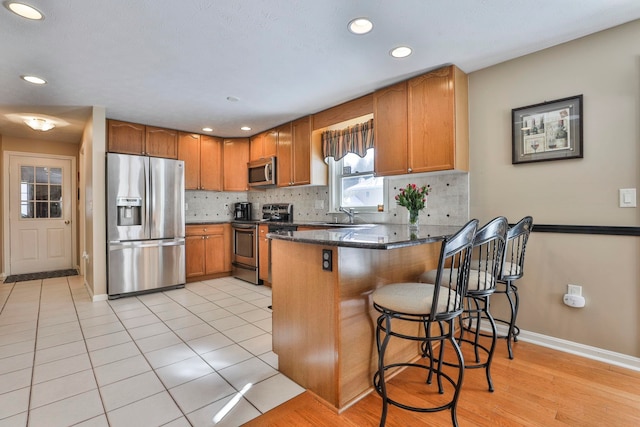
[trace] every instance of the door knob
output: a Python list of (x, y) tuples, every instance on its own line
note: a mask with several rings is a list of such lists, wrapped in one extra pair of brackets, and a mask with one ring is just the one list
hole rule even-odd
[(69, 220), (65, 220), (64, 222), (66, 225), (70, 224), (70, 221)]

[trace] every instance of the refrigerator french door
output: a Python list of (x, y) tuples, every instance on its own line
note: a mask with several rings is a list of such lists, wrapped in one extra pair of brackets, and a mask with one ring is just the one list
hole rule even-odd
[(109, 153), (107, 153), (107, 227), (108, 253), (108, 298), (116, 298), (131, 294), (184, 286), (186, 280), (185, 269), (184, 176), (184, 162), (178, 160)]

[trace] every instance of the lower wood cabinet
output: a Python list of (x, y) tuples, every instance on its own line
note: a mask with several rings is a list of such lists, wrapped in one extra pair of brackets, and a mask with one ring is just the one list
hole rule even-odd
[(231, 267), (231, 229), (230, 224), (204, 224), (200, 225), (186, 225), (186, 244), (185, 248), (186, 256), (186, 277), (188, 282), (191, 281), (230, 275)]

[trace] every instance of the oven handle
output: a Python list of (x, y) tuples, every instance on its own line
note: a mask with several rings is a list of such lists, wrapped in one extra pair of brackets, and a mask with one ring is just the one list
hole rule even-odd
[(235, 223), (231, 225), (234, 229), (243, 230), (249, 230), (256, 229), (256, 224), (239, 224)]

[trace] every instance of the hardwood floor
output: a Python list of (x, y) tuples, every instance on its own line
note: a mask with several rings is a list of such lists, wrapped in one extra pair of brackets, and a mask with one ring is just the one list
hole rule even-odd
[[(505, 342), (500, 339), (491, 369), (496, 392), (488, 392), (484, 370), (467, 368), (458, 407), (459, 426), (640, 426), (640, 372), (629, 370), (523, 342), (514, 344), (515, 360), (508, 360)], [(312, 393), (306, 392), (248, 423), (247, 427), (280, 426), (330, 426), (335, 427), (378, 426), (382, 401), (375, 391), (339, 415), (316, 399)], [(451, 426), (450, 412), (417, 413), (390, 406), (386, 425), (407, 427), (420, 426)], [(392, 393), (399, 399), (431, 399), (421, 378), (412, 378), (412, 371), (407, 370), (399, 374), (389, 382), (393, 385)]]

